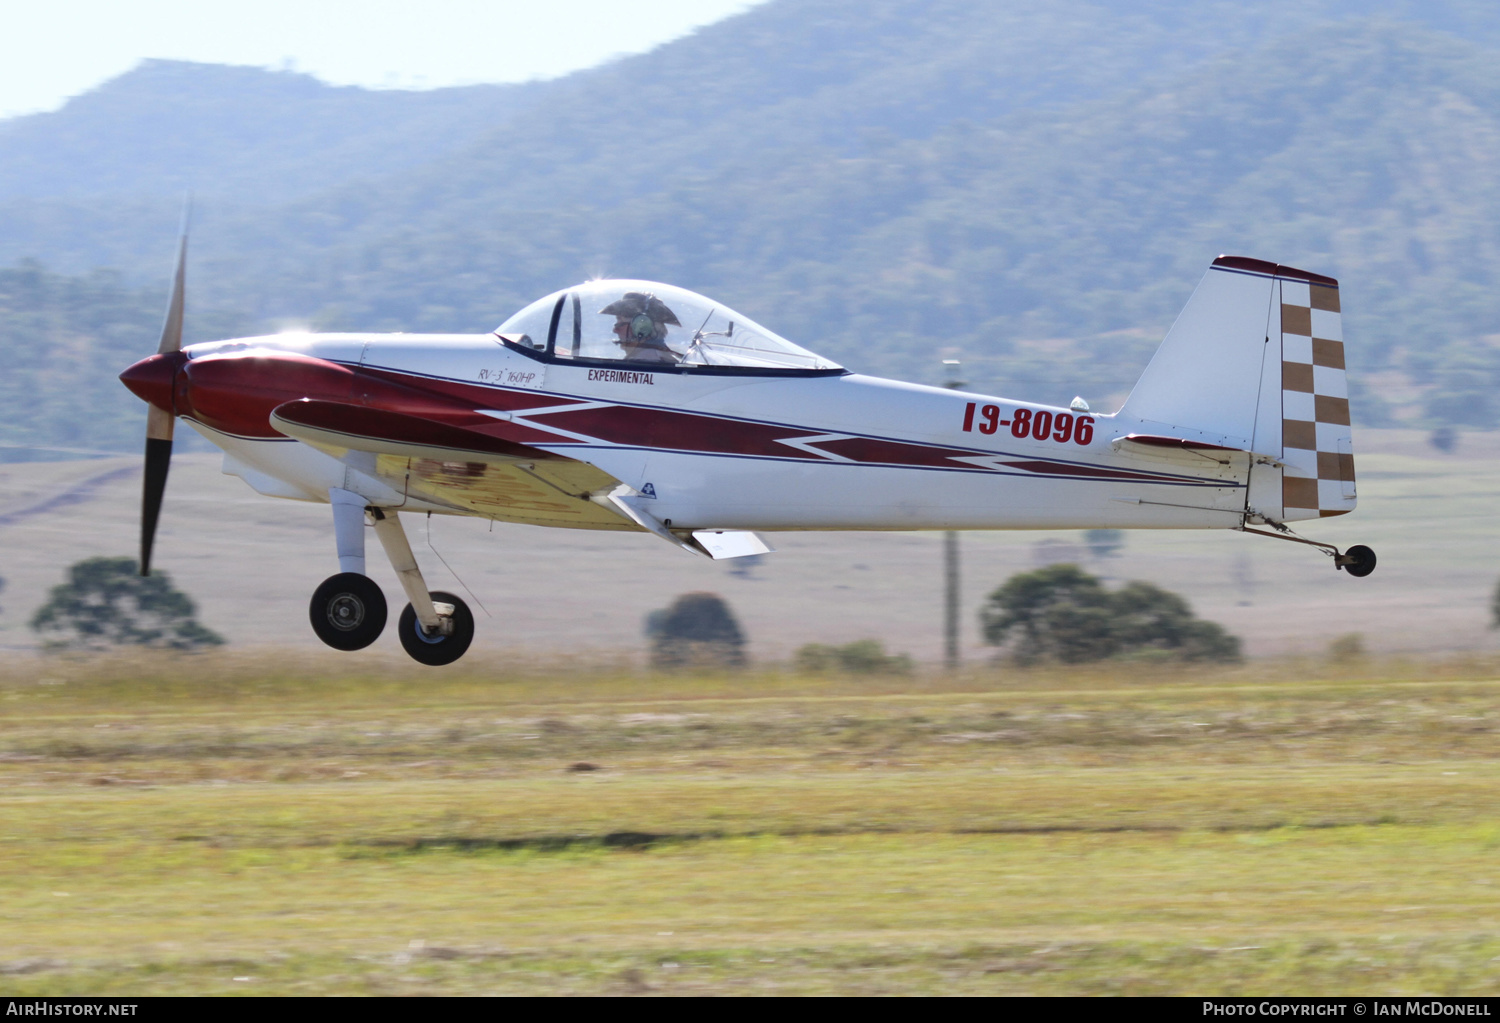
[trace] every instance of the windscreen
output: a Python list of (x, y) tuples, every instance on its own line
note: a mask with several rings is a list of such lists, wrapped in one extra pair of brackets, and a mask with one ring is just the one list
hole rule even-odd
[(792, 343), (729, 308), (690, 291), (658, 283), (628, 280), (603, 280), (584, 284), (534, 302), (501, 325), (496, 332), (515, 345), (551, 355), (554, 360), (621, 361), (642, 367), (726, 367), (774, 369), (835, 370), (840, 366)]

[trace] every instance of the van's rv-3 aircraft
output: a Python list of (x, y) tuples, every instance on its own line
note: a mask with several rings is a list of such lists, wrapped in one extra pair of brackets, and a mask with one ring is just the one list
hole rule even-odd
[(125, 369), (121, 381), (148, 404), (140, 568), (147, 574), (178, 416), (225, 452), (223, 469), (267, 496), (330, 503), (340, 572), (319, 585), (309, 606), (313, 630), (329, 646), (350, 651), (370, 645), (386, 626), (387, 608), (381, 589), (365, 573), (365, 527), (371, 523), (410, 601), (398, 623), (403, 648), (424, 665), (453, 663), (473, 640), (474, 619), (460, 597), (428, 590), (401, 525), (400, 512), (428, 512), (579, 529), (646, 531), (695, 554), (718, 559), (768, 552), (755, 531), (1157, 528), (1234, 529), (1312, 543), (1352, 576), (1368, 576), (1377, 561), (1369, 547), (1339, 548), (1294, 536), (1286, 523), (1346, 514), (1356, 499), (1338, 284), (1331, 278), (1253, 258), (1216, 258), (1120, 411), (1096, 414), (1079, 398), (1066, 409), (854, 374), (703, 296), (669, 285), (633, 280), (594, 280), (541, 298), (486, 335), (282, 334), (182, 346), (185, 235), (158, 353)]

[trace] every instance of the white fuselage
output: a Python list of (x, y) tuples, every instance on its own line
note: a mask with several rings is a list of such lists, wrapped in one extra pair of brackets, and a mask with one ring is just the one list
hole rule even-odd
[[(1245, 522), (1249, 458), (1121, 443), (1131, 433), (1161, 434), (1162, 425), (854, 374), (764, 375), (667, 372), (623, 361), (611, 368), (543, 361), (503, 344), (495, 335), (292, 334), (196, 345), (184, 350), (191, 360), (242, 352), (296, 353), (354, 369), (356, 377), (375, 376), (441, 392), (525, 436), (525, 444), (595, 466), (650, 500), (652, 515), (677, 529), (826, 530), (1162, 528), (1233, 528)], [(328, 453), (269, 430), (192, 424), (226, 453), (225, 470), (271, 496), (325, 501), (331, 487), (354, 491), (383, 506), (530, 521), (499, 506), (463, 507), (401, 487), (364, 452)], [(1227, 439), (1178, 429), (1181, 438), (1216, 446)]]

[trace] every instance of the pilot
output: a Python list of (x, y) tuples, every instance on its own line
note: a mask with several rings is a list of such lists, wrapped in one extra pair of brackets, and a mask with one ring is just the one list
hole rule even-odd
[(674, 365), (681, 361), (682, 355), (666, 345), (667, 326), (680, 326), (679, 318), (665, 304), (650, 293), (628, 292), (620, 299), (600, 310), (600, 314), (616, 316), (613, 331), (617, 338), (616, 344), (623, 349), (625, 359), (638, 362)]

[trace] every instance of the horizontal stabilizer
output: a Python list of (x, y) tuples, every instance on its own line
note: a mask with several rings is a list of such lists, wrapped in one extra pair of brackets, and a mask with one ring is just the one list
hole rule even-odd
[(1134, 433), (1112, 440), (1111, 445), (1117, 449), (1130, 445), (1139, 445), (1147, 447), (1192, 450), (1204, 450), (1234, 452), (1242, 449), (1177, 437)]
[(1246, 455), (1257, 464), (1280, 465), (1280, 460), (1274, 456), (1256, 453), (1247, 449), (1215, 444), (1188, 438), (1160, 435), (1134, 433), (1112, 439), (1111, 448), (1122, 453), (1139, 455), (1145, 457), (1177, 457), (1187, 459), (1208, 459), (1228, 465), (1235, 455)]
[(556, 460), (560, 457), (543, 450), (430, 419), (339, 402), (303, 399), (278, 406), (270, 415), (271, 426), (287, 436), (319, 446), (438, 460), (467, 460), (487, 462), (528, 462)]

